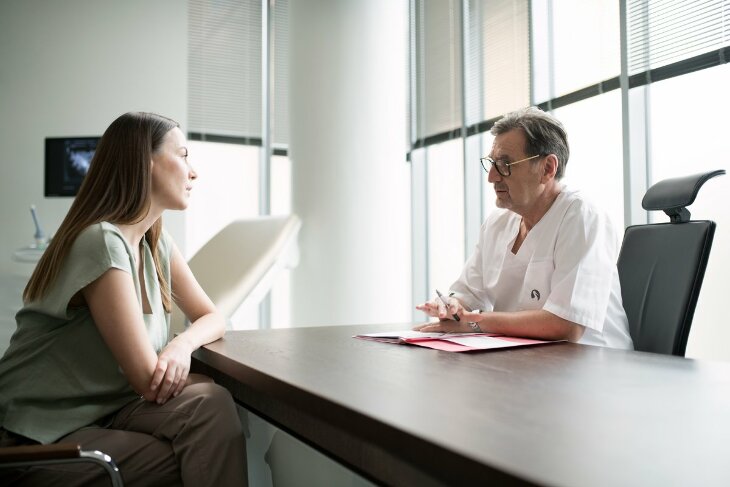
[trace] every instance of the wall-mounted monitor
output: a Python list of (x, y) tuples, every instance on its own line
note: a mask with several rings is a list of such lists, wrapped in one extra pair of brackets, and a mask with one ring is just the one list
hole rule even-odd
[(62, 138), (45, 138), (45, 197), (66, 196), (75, 196), (88, 169), (100, 137), (68, 137)]

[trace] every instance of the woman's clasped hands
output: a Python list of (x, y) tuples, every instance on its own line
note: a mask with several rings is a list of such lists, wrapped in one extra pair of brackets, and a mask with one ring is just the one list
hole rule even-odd
[(148, 392), (143, 396), (147, 400), (163, 404), (169, 399), (178, 395), (186, 386), (190, 370), (191, 354), (194, 350), (193, 346), (183, 336), (178, 336), (169, 343), (159, 355)]

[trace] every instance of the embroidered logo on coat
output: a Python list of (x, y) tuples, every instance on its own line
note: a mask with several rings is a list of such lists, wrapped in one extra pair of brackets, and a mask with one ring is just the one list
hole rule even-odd
[(539, 291), (537, 289), (533, 289), (531, 292), (531, 297), (532, 299), (536, 299), (539, 301), (541, 296)]

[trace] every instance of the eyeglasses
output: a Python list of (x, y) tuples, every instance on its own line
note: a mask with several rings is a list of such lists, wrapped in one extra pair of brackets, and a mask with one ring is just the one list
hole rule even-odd
[(524, 159), (513, 162), (496, 161), (490, 157), (484, 157), (480, 158), (481, 165), (486, 172), (489, 173), (490, 165), (494, 167), (501, 176), (506, 177), (511, 176), (511, 166), (522, 162), (534, 159), (540, 157), (539, 154)]

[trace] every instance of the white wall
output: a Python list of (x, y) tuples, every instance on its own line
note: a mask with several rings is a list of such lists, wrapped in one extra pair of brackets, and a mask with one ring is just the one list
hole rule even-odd
[[(30, 272), (31, 265), (12, 262), (11, 257), (14, 250), (32, 243), (34, 230), (29, 210), (30, 204), (36, 204), (45, 233), (54, 233), (70, 205), (71, 198), (43, 198), (44, 137), (100, 135), (113, 119), (125, 112), (136, 110), (158, 112), (178, 120), (185, 129), (187, 113), (187, 3), (175, 0), (127, 0), (123, 1), (101, 0), (3, 0), (0, 4), (0, 165), (2, 172), (0, 199), (0, 303), (0, 351), (4, 350), (8, 325), (19, 305), (19, 291)], [(165, 224), (184, 249), (184, 221), (181, 214), (168, 214)]]

